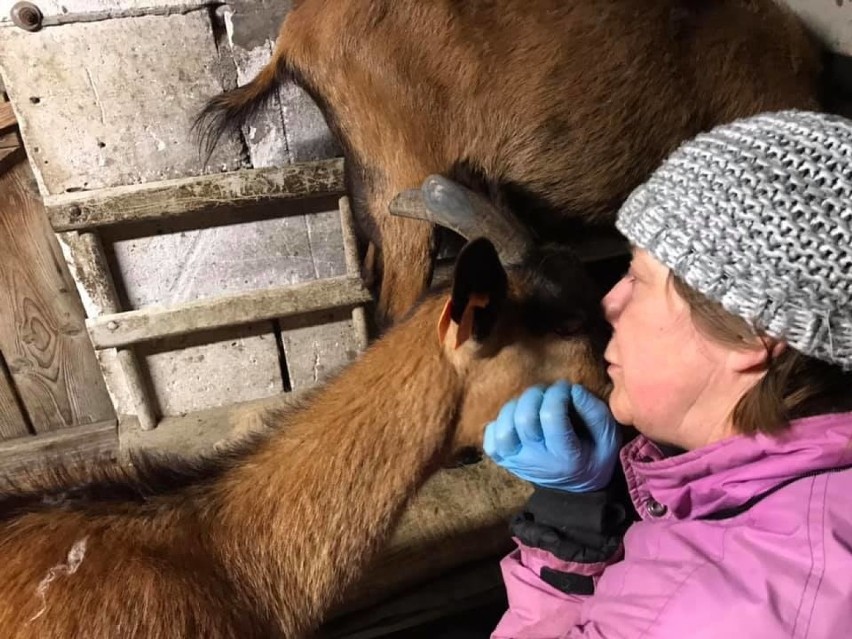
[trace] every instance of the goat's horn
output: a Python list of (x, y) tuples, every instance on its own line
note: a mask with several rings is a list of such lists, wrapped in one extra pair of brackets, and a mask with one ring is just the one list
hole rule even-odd
[(390, 211), (392, 215), (423, 220), (449, 228), (469, 240), (484, 236), (493, 242), (503, 263), (509, 265), (521, 262), (531, 243), (529, 232), (513, 216), (491, 204), (487, 199), (459, 184), (439, 175), (429, 175), (419, 189), (409, 189), (398, 194), (390, 204)]

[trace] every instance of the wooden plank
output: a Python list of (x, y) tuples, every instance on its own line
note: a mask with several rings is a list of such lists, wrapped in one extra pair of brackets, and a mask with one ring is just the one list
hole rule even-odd
[(0, 131), (17, 125), (17, 120), (10, 102), (0, 103)]
[(41, 202), (34, 193), (32, 173), (24, 157), (20, 159), (0, 177), (0, 271), (0, 346), (33, 428), (40, 432), (100, 422), (114, 418), (114, 412), (96, 359), (85, 329), (83, 309), (55, 238), (48, 225)]
[(22, 438), (0, 443), (0, 478), (13, 478), (19, 475), (38, 474), (39, 470), (48, 467), (52, 461), (61, 459), (68, 462), (74, 462), (93, 458), (105, 461), (118, 459), (119, 450), (116, 424), (115, 419), (28, 438)]
[(283, 409), (297, 405), (302, 393), (282, 393), (266, 398), (231, 404), (224, 406), (196, 411), (182, 415), (164, 417), (155, 430), (143, 431), (131, 420), (120, 422), (119, 435), (122, 457), (126, 459), (135, 453), (147, 453), (171, 455), (187, 458), (211, 455), (227, 447), (237, 439), (265, 429), (262, 418), (265, 411)]
[(327, 309), (351, 307), (367, 302), (372, 298), (359, 278), (341, 276), (284, 287), (235, 294), (192, 302), (171, 308), (149, 308), (90, 319), (87, 323), (92, 342), (97, 349), (123, 347), (142, 342), (270, 319), (303, 315)]
[[(203, 9), (210, 0), (39, 0), (38, 5), (43, 17), (43, 28), (85, 22), (93, 22), (120, 18), (159, 15), (166, 16), (185, 13), (194, 10)], [(8, 9), (0, 14), (0, 26), (11, 26), (11, 20)], [(7, 0), (10, 7), (16, 0)], [(4, 7), (7, 2), (1, 2), (0, 7)]]
[(31, 434), (14, 387), (14, 383), (9, 372), (2, 354), (0, 352), (0, 439), (11, 439)]
[(80, 229), (118, 224), (123, 222), (175, 218), (217, 208), (252, 204), (267, 200), (286, 200), (340, 193), (344, 191), (343, 176), (343, 159), (336, 159), (297, 164), (284, 167), (249, 170), (118, 187), (83, 193), (69, 193), (46, 197), (45, 202), (53, 228), (59, 231)]

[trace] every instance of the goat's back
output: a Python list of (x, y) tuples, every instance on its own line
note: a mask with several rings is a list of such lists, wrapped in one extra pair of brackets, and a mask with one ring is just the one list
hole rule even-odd
[(815, 107), (821, 53), (795, 17), (769, 0), (570, 0), (392, 0), (302, 0), (286, 19), (279, 42), (281, 53), (319, 100), (346, 148), (373, 179), (395, 188), (423, 171), (447, 171), (462, 159), (479, 166), (490, 178), (515, 188), (528, 201), (539, 200), (544, 209), (595, 220), (609, 219), (620, 201), (681, 141), (716, 124), (766, 110)]

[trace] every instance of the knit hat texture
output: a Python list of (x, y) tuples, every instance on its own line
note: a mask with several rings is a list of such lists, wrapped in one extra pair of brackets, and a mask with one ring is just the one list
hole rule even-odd
[(799, 111), (764, 114), (722, 125), (685, 143), (673, 153), (649, 179), (632, 193), (619, 212), (616, 227), (636, 246), (646, 250), (693, 288), (755, 327), (785, 341), (800, 352), (852, 370), (852, 122), (838, 116)]

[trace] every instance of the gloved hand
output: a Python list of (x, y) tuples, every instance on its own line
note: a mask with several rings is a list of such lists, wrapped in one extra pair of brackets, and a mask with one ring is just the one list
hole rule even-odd
[[(499, 465), (521, 478), (543, 487), (570, 492), (589, 492), (602, 489), (609, 483), (618, 459), (621, 440), (620, 428), (606, 404), (580, 385), (572, 385), (566, 382), (558, 382), (545, 390), (538, 386), (529, 388), (520, 397), (505, 404), (496, 420), (487, 426), (484, 437), (484, 452)], [(586, 432), (578, 435), (569, 416), (571, 405), (584, 423)]]

